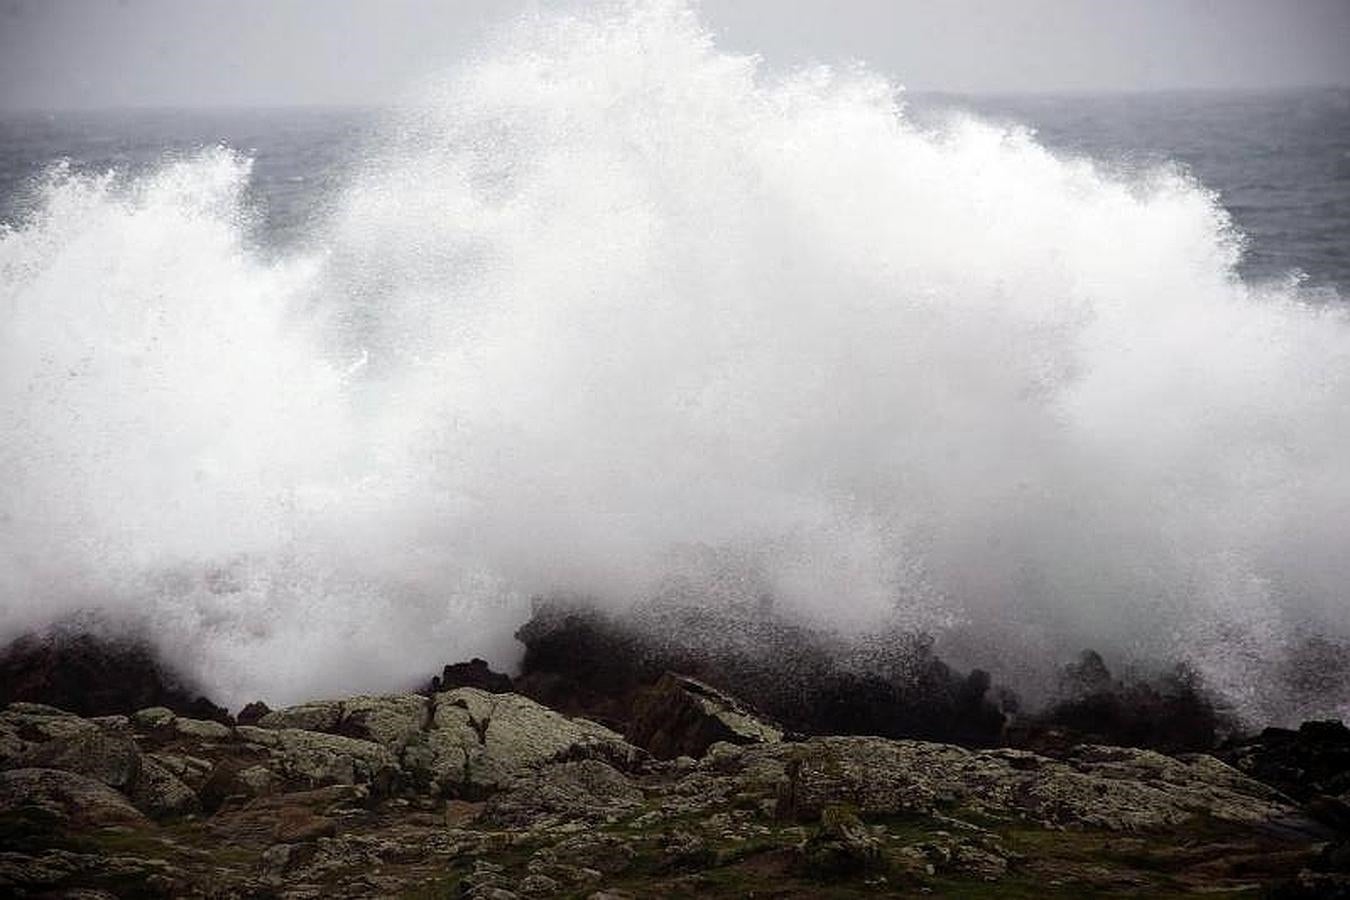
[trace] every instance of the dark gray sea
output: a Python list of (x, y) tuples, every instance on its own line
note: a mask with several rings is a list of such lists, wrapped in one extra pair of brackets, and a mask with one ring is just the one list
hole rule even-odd
[[(909, 114), (919, 119), (955, 108), (1034, 129), (1040, 141), (1055, 151), (1094, 159), (1109, 170), (1125, 174), (1163, 164), (1177, 164), (1215, 192), (1249, 242), (1241, 268), (1243, 277), (1258, 280), (1303, 277), (1306, 288), (1333, 288), (1343, 296), (1350, 295), (1350, 90), (1329, 88), (1290, 92), (1235, 93), (1225, 92), (1050, 96), (985, 96), (917, 95), (907, 98)], [(253, 157), (252, 199), (262, 221), (262, 240), (280, 246), (299, 238), (377, 133), (382, 113), (369, 109), (302, 108), (237, 110), (138, 110), (0, 114), (0, 221), (12, 224), (32, 211), (35, 181), (56, 161), (66, 159), (78, 170), (137, 174), (173, 156), (222, 143)]]

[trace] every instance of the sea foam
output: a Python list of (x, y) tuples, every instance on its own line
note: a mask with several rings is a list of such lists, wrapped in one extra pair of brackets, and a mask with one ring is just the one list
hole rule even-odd
[(137, 179), (51, 171), (36, 213), (0, 232), (0, 616), (5, 638), (85, 610), (141, 624), (163, 652), (224, 703), (405, 687), (450, 660), (480, 654), (509, 667), (530, 596), (563, 591), (618, 606), (683, 583), (714, 603), (770, 596), (781, 610), (846, 633), (894, 623), (935, 632), (941, 651), (1034, 695), (1053, 668), (1087, 645), (1140, 666), (1185, 659), (1250, 717), (1350, 712), (1336, 685), (1309, 697), (1285, 688), (1287, 661), (1308, 636), (1349, 636), (1350, 324), (1339, 303), (1308, 303), (1295, 286), (1245, 284), (1235, 273), (1243, 243), (1215, 196), (1176, 168), (1124, 180), (1039, 146), (1033, 134), (954, 113), (939, 127), (910, 121), (895, 83), (862, 67), (770, 73), (759, 59), (722, 52), (685, 3), (635, 2), (583, 14), (528, 16), (398, 109), (300, 247), (263, 251), (245, 198), (250, 161), (225, 148), (209, 148)]

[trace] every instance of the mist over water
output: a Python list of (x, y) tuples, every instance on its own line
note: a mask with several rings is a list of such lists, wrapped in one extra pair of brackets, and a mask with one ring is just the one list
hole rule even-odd
[(1212, 194), (1173, 167), (1122, 177), (1042, 148), (1028, 132), (960, 116), (913, 122), (894, 83), (864, 69), (769, 73), (757, 59), (721, 53), (685, 4), (653, 1), (584, 16), (528, 18), (392, 116), (309, 236), (279, 255), (259, 246), (246, 157), (214, 147), (133, 179), (52, 170), (35, 213), (0, 232), (0, 613), (5, 638), (88, 609), (147, 630), (162, 651), (226, 704), (406, 687), (449, 661), (477, 654), (510, 666), (531, 595), (568, 591), (616, 607), (677, 589), (720, 603), (772, 596), (778, 608), (846, 633), (894, 623), (934, 631), (944, 654), (1035, 696), (1056, 666), (1087, 645), (1141, 667), (1186, 659), (1245, 714), (1265, 721), (1350, 711), (1350, 692), (1292, 693), (1286, 668), (1308, 637), (1349, 638), (1350, 322), (1341, 303), (1237, 276), (1244, 241)]

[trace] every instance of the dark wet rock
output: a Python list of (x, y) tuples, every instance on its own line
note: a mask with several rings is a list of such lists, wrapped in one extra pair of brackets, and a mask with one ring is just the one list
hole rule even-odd
[(640, 692), (634, 706), (631, 722), (626, 737), (632, 743), (663, 759), (673, 759), (680, 756), (700, 757), (712, 745), (719, 742), (740, 743), (778, 742), (783, 738), (783, 730), (765, 721), (740, 701), (698, 680), (667, 672), (651, 687)]
[(810, 734), (862, 734), (954, 741), (979, 747), (1000, 742), (1006, 718), (998, 695), (985, 672), (957, 673), (935, 656), (930, 636), (893, 629), (849, 640), (794, 623), (774, 613), (771, 605), (715, 608), (702, 604), (665, 599), (638, 606), (624, 615), (608, 615), (574, 601), (539, 601), (531, 620), (516, 633), (527, 649), (515, 690), (549, 706), (597, 721), (624, 732), (631, 728), (643, 691), (668, 671), (679, 672), (741, 699), (753, 698), (755, 710), (789, 730)]
[(1265, 900), (1350, 900), (1350, 875), (1309, 871), (1305, 871), (1293, 878), (1274, 885), (1264, 893)]
[(1347, 799), (1345, 795), (1350, 794), (1350, 729), (1338, 721), (1313, 721), (1305, 723), (1297, 729), (1267, 728), (1257, 736), (1230, 741), (1217, 751), (1218, 756), (1249, 776), (1271, 785), (1293, 798), (1306, 802), (1322, 797)]
[(150, 648), (131, 637), (103, 636), (71, 626), (18, 638), (0, 652), (0, 706), (19, 700), (47, 704), (84, 716), (127, 714), (146, 707), (163, 706), (190, 717), (229, 722), (228, 712), (195, 693), (182, 679), (164, 668)]
[(492, 693), (511, 693), (514, 689), (512, 679), (507, 675), (493, 671), (485, 660), (475, 658), (469, 661), (446, 665), (441, 675), (432, 679), (427, 689), (427, 694), (434, 694), (460, 687), (470, 687)]
[(1007, 743), (1053, 755), (1081, 743), (1104, 743), (1174, 752), (1210, 751), (1236, 729), (1236, 723), (1220, 702), (1206, 689), (1199, 675), (1183, 665), (1152, 679), (1119, 680), (1113, 677), (1101, 656), (1094, 651), (1084, 651), (1077, 662), (1066, 666), (1061, 675), (1060, 699), (1041, 713), (1022, 717), (1006, 736)]
[(242, 725), (255, 725), (265, 716), (272, 711), (268, 704), (260, 700), (251, 702), (245, 705), (236, 716), (236, 723)]

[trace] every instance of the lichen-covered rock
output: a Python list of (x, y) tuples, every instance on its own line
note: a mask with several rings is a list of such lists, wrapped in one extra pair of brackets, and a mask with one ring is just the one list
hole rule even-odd
[(342, 700), (323, 700), (310, 702), (268, 712), (258, 720), (257, 727), (271, 729), (296, 729), (329, 733), (335, 730), (342, 714)]
[(486, 793), (512, 785), (514, 781), (548, 762), (597, 758), (624, 768), (638, 763), (644, 753), (626, 742), (617, 733), (587, 720), (569, 718), (517, 694), (494, 694), (472, 688), (461, 688), (435, 695), (435, 711), (425, 741), (425, 757), (418, 762), (427, 767), (432, 784), (451, 794)]
[(598, 759), (545, 766), (536, 773), (519, 779), (513, 788), (495, 795), (486, 802), (485, 820), (504, 827), (528, 827), (547, 821), (588, 821), (597, 823), (614, 820), (641, 807), (644, 793), (622, 773)]
[(357, 696), (339, 700), (311, 702), (266, 713), (258, 721), (258, 727), (273, 729), (288, 728), (342, 735), (381, 744), (397, 756), (429, 726), (431, 713), (428, 698), (414, 694), (405, 695)]
[(881, 859), (881, 842), (869, 827), (863, 824), (847, 806), (830, 806), (822, 811), (820, 826), (805, 844), (802, 851), (804, 864), (808, 873), (817, 878), (835, 878), (854, 874), (877, 866)]
[(181, 781), (194, 792), (200, 790), (209, 778), (214, 767), (210, 761), (189, 755), (153, 752), (145, 755), (147, 759), (152, 759)]
[(258, 700), (246, 704), (239, 712), (236, 717), (236, 723), (243, 725), (257, 725), (263, 717), (273, 711), (264, 701)]
[(33, 744), (84, 734), (97, 729), (96, 725), (78, 716), (53, 707), (35, 703), (15, 702), (0, 710), (0, 748), (15, 748), (21, 750)]
[(131, 720), (135, 728), (143, 732), (151, 732), (170, 727), (176, 717), (175, 713), (166, 707), (157, 706), (141, 709), (132, 714)]
[(201, 741), (227, 741), (233, 736), (230, 728), (216, 721), (176, 717), (172, 722), (171, 726), (176, 736)]
[(414, 736), (424, 732), (430, 723), (431, 713), (428, 697), (411, 695), (365, 696), (349, 698), (342, 702), (342, 718), (338, 727), (341, 733), (378, 743), (396, 753), (400, 752)]
[(168, 818), (197, 813), (200, 809), (200, 802), (196, 793), (179, 779), (170, 769), (152, 757), (147, 756), (143, 758), (138, 776), (127, 792), (129, 797), (137, 808), (153, 818)]
[(284, 781), (280, 775), (263, 765), (255, 765), (238, 770), (234, 777), (235, 783), (247, 796), (256, 797), (265, 796), (280, 791), (284, 785)]
[(235, 729), (242, 739), (267, 748), (272, 758), (269, 767), (288, 782), (313, 787), (329, 784), (370, 784), (382, 791), (388, 790), (397, 777), (399, 766), (393, 755), (387, 748), (369, 741), (297, 729), (270, 729), (251, 726), (239, 726)]
[(98, 780), (72, 772), (52, 769), (26, 768), (0, 772), (0, 813), (11, 812), (26, 808), (37, 808), (76, 828), (115, 826), (143, 827), (150, 824), (145, 817), (122, 795)]
[(762, 786), (776, 778), (778, 813), (797, 820), (816, 819), (831, 804), (848, 803), (865, 815), (929, 814), (946, 807), (964, 807), (989, 815), (1058, 826), (1090, 827), (1127, 831), (1180, 825), (1198, 816), (1244, 824), (1269, 821), (1294, 812), (1275, 792), (1208, 757), (1173, 758), (1142, 749), (1085, 747), (1063, 762), (1011, 751), (971, 751), (949, 745), (859, 737), (831, 737), (796, 744), (731, 747), (721, 744), (700, 769), (739, 773), (739, 782)]
[(15, 762), (18, 767), (56, 769), (73, 772), (96, 779), (113, 788), (122, 789), (128, 788), (138, 776), (142, 762), (140, 749), (129, 735), (106, 731), (93, 722), (82, 721), (83, 728), (69, 730), (58, 736), (42, 742), (30, 744)]
[[(178, 717), (134, 725), (141, 768), (122, 793), (71, 771), (17, 769), (0, 774), (0, 895), (69, 896), (74, 889), (128, 895), (348, 898), (437, 894), (456, 881), (463, 896), (700, 896), (791, 895), (912, 893), (1032, 893), (1051, 880), (1067, 895), (1234, 890), (1344, 867), (1344, 851), (1321, 851), (1326, 837), (1274, 792), (1206, 755), (1175, 758), (1137, 750), (1083, 745), (1057, 760), (1015, 750), (971, 751), (948, 745), (874, 738), (819, 738), (793, 743), (714, 743), (701, 758), (654, 762), (606, 728), (556, 713), (516, 695), (457, 689), (431, 698), (397, 696), (335, 700), (337, 734), (292, 728), (176, 729)], [(41, 750), (57, 758), (91, 741), (127, 741), (133, 723), (117, 717), (88, 720), (49, 710), (19, 708), (0, 713), (0, 737), (10, 735), (24, 754)]]
[(780, 742), (783, 736), (782, 730), (759, 717), (738, 700), (698, 680), (666, 672), (655, 685), (640, 694), (634, 706), (632, 721), (626, 736), (628, 740), (662, 759), (672, 759), (681, 756), (700, 757), (713, 743), (724, 742), (740, 744)]

